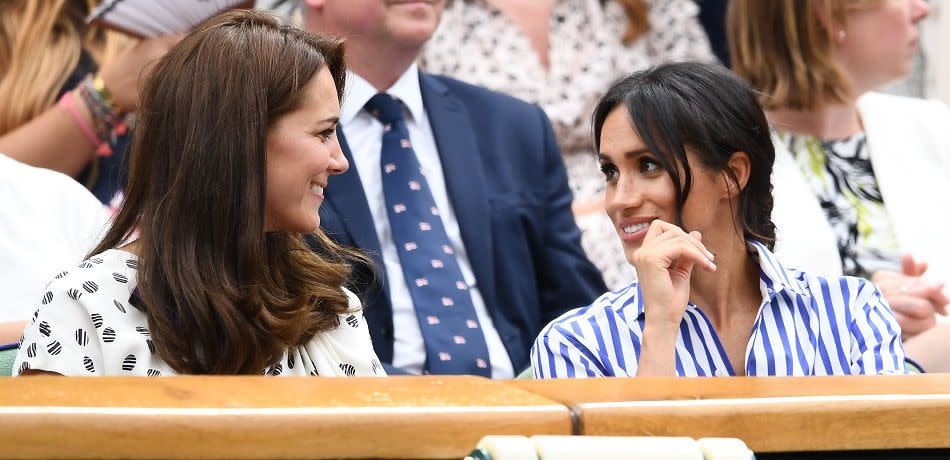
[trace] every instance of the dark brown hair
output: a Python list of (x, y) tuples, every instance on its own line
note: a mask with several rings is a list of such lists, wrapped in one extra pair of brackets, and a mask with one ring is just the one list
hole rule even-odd
[(339, 313), (348, 310), (348, 300), (341, 288), (349, 275), (348, 260), (366, 260), (359, 253), (337, 246), (318, 229), (314, 238), (323, 246), (320, 255), (308, 249), (301, 234), (265, 232), (266, 138), (270, 125), (302, 104), (303, 88), (325, 67), (332, 75), (339, 95), (343, 94), (345, 71), (341, 42), (313, 35), (282, 23), (276, 15), (236, 9), (206, 21), (159, 60), (147, 78), (141, 96), (125, 201), (106, 237), (92, 253), (118, 247), (138, 233), (138, 285), (157, 355), (178, 372), (196, 374), (255, 374), (276, 362), (288, 348), (306, 343), (317, 333), (336, 327)]
[(600, 152), (601, 131), (608, 115), (616, 109), (624, 108), (635, 131), (671, 178), (676, 190), (676, 225), (683, 227), (682, 209), (689, 195), (692, 183), (692, 174), (687, 155), (687, 146), (694, 153), (701, 166), (712, 172), (722, 173), (738, 187), (738, 179), (727, 165), (735, 152), (745, 152), (750, 162), (750, 173), (744, 188), (739, 192), (737, 211), (743, 238), (756, 240), (772, 249), (775, 241), (775, 227), (771, 219), (773, 204), (771, 177), (775, 154), (767, 121), (753, 89), (727, 69), (717, 64), (683, 62), (665, 64), (637, 72), (614, 83), (596, 105), (592, 120), (595, 151)]
[[(846, 101), (853, 91), (843, 70), (833, 56), (833, 27), (844, 27), (847, 13), (852, 10), (867, 8), (879, 0), (730, 0), (727, 12), (727, 36), (732, 67), (737, 74), (763, 93), (761, 101), (766, 109), (814, 110), (826, 104)], [(826, 20), (831, 26), (820, 21), (823, 16)]]

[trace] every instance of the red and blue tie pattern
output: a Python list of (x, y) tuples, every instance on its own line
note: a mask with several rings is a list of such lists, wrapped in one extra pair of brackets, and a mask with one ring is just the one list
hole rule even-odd
[(437, 207), (410, 142), (409, 133), (404, 120), (402, 102), (391, 95), (380, 93), (370, 99), (364, 108), (384, 125), (381, 154), (382, 183), (392, 234), (421, 329), (426, 351), (425, 371), (434, 374), (470, 374), (490, 377), (490, 364), (487, 345), (476, 315), (469, 288), (463, 277), (444, 227)]

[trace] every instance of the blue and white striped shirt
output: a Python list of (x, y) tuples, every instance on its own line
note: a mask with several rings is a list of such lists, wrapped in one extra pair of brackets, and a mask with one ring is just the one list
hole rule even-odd
[[(750, 376), (785, 376), (905, 373), (904, 354), (900, 338), (901, 332), (890, 308), (875, 285), (864, 279), (850, 277), (826, 278), (784, 268), (767, 248), (755, 241), (749, 241), (749, 248), (758, 259), (763, 300), (754, 322), (745, 355), (746, 374)], [(591, 305), (568, 312), (544, 328), (532, 348), (531, 359), (536, 378), (619, 376), (636, 376), (645, 320), (641, 291), (635, 282), (624, 289), (604, 294)], [(699, 307), (688, 304), (675, 345), (675, 367), (678, 376), (715, 376), (736, 375), (712, 324)]]

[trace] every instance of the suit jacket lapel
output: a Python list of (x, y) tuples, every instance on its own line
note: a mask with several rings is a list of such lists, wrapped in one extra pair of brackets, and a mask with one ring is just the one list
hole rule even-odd
[(479, 159), (480, 153), (471, 120), (465, 106), (444, 85), (431, 75), (420, 73), (420, 84), (424, 104), (439, 153), (449, 198), (455, 212), (467, 254), (472, 266), (479, 289), (490, 311), (495, 302), (495, 288), (490, 207), (487, 199), (485, 179)]
[(345, 229), (355, 244), (370, 256), (381, 272), (379, 281), (383, 288), (385, 301), (388, 305), (389, 295), (380, 245), (373, 220), (360, 178), (350, 149), (343, 134), (342, 130), (338, 130), (337, 135), (343, 152), (350, 165), (347, 173), (329, 177), (328, 186), (327, 202), (339, 218), (341, 224)]

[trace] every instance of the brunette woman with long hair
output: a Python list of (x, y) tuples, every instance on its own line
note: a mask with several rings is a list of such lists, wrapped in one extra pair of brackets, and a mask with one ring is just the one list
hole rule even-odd
[[(335, 135), (345, 74), (341, 43), (302, 32), (266, 13), (237, 10), (208, 20), (169, 51), (148, 76), (141, 97), (126, 199), (110, 230), (87, 261), (58, 275), (48, 287), (32, 323), (26, 328), (15, 374), (50, 373), (73, 375), (262, 374), (283, 375), (370, 375), (383, 373), (371, 345), (358, 300), (346, 288), (350, 261), (366, 261), (361, 255), (334, 244), (320, 232), (318, 211), (329, 175), (344, 173), (348, 166)], [(320, 254), (311, 251), (303, 239), (310, 233), (322, 247)]]

